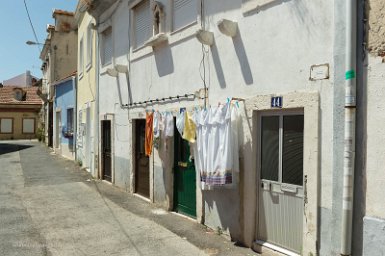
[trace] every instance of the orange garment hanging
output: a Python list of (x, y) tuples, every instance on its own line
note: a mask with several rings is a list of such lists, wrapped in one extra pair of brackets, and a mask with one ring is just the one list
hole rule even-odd
[(152, 112), (150, 113), (146, 113), (146, 117), (145, 136), (145, 152), (147, 156), (150, 156), (152, 152), (153, 142), (153, 114)]

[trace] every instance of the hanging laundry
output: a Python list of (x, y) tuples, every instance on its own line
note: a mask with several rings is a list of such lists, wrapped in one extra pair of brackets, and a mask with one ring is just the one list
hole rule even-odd
[(184, 118), (185, 120), (185, 112), (183, 109), (177, 116), (176, 121), (176, 125), (177, 129), (181, 136), (183, 136), (184, 127), (185, 123)]
[(162, 117), (161, 113), (160, 113), (157, 111), (155, 111), (153, 117), (153, 136), (154, 136), (153, 140), (153, 144), (156, 149), (159, 149), (160, 145), (160, 141)]
[(195, 149), (195, 162), (197, 170), (200, 172), (201, 178), (201, 185), (203, 190), (211, 189), (217, 186), (224, 186), (233, 183), (233, 171), (239, 171), (238, 134), (238, 116), (237, 109), (233, 106), (227, 103), (226, 105), (213, 108), (206, 110), (197, 111), (194, 116), (194, 121), (197, 126), (197, 141)]
[(190, 142), (190, 143), (194, 143), (196, 140), (196, 126), (193, 120), (193, 116), (192, 116), (186, 111), (185, 110), (184, 122), (184, 126), (182, 138)]
[(161, 114), (157, 111), (156, 110), (153, 114), (153, 128), (154, 138), (160, 137), (160, 124)]
[(152, 152), (153, 142), (153, 114), (152, 112), (150, 113), (146, 113), (146, 117), (145, 136), (145, 152), (147, 156), (150, 156)]
[(174, 135), (174, 118), (172, 114), (170, 112), (166, 112), (163, 117), (164, 125), (164, 131), (165, 137), (173, 137)]

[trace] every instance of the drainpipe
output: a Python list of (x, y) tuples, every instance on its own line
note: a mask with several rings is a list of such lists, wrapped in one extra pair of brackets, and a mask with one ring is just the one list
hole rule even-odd
[[(97, 29), (95, 31), (96, 39), (96, 50), (95, 48), (96, 56), (95, 64), (96, 70), (95, 69), (96, 77), (96, 99), (95, 103), (96, 107), (94, 113), (95, 111), (95, 125), (94, 130), (95, 128), (94, 141), (94, 153), (95, 157), (97, 154), (97, 161), (94, 160), (94, 173), (96, 169), (97, 170), (95, 177), (99, 178), (100, 171), (99, 160), (100, 156), (99, 147), (99, 127), (100, 123), (99, 118), (99, 88), (100, 78), (99, 69), (100, 71), (99, 63), (100, 59), (99, 54), (99, 34)], [(95, 19), (96, 27), (97, 28), (98, 23), (98, 19)], [(97, 162), (97, 168), (96, 168), (96, 164)]]
[(77, 139), (77, 126), (78, 122), (77, 117), (77, 107), (78, 103), (77, 98), (77, 73), (76, 75), (72, 77), (72, 82), (74, 90), (74, 98), (75, 104), (73, 114), (73, 147), (72, 149), (75, 153), (75, 160), (78, 160), (78, 153), (76, 149)]
[(344, 146), (344, 161), (343, 184), (342, 217), (341, 248), (341, 255), (351, 255), (352, 233), (353, 201), (354, 183), (355, 149), (355, 137), (356, 115), (356, 44), (356, 35), (357, 31), (356, 27), (357, 11), (357, 4), (356, 0), (345, 0), (346, 4), (346, 34), (345, 65), (346, 69), (345, 78), (345, 113)]

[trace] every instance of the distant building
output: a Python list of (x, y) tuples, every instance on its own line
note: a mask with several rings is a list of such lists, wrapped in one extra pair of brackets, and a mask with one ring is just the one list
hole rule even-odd
[(39, 131), (41, 127), (39, 127), (39, 113), (42, 106), (42, 101), (37, 94), (38, 87), (6, 86), (1, 88), (0, 89), (0, 140), (17, 139), (33, 139), (39, 136)]
[(54, 106), (53, 125), (54, 123), (53, 136), (54, 140), (53, 142), (53, 146), (56, 153), (73, 160), (75, 159), (76, 118), (75, 114), (76, 112), (76, 93), (75, 89), (76, 79), (76, 72), (52, 85), (55, 87), (54, 103), (53, 108)]
[(33, 84), (37, 82), (38, 78), (33, 76), (29, 70), (26, 71), (26, 72), (16, 76), (7, 80), (4, 80), (2, 84), (4, 85), (2, 86), (12, 86), (17, 85), (21, 87), (29, 87), (33, 85)]
[(77, 24), (74, 17), (74, 13), (55, 9), (52, 15), (55, 20), (55, 25), (47, 25), (47, 37), (45, 40), (44, 46), (41, 52), (40, 57), (43, 63), (41, 68), (43, 73), (42, 96), (46, 98), (44, 106), (45, 120), (45, 136), (47, 145), (51, 147), (53, 146), (53, 99), (55, 93), (53, 84), (63, 79), (76, 70), (77, 64)]
[(96, 31), (94, 28), (96, 22), (94, 18), (86, 12), (82, 12), (82, 3), (81, 0), (78, 4), (75, 14), (75, 18), (78, 23), (78, 65), (77, 98), (77, 136), (76, 151), (77, 161), (85, 168), (91, 172), (95, 177), (97, 174), (97, 167), (95, 163), (95, 157), (98, 147), (96, 131), (97, 133), (98, 118), (96, 98), (96, 73), (97, 67), (96, 44)]

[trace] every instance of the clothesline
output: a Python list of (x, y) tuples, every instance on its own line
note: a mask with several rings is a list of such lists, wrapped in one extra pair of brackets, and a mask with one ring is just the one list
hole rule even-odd
[(176, 99), (190, 98), (191, 96), (194, 100), (196, 98), (203, 99), (205, 98), (197, 97), (195, 93), (192, 93), (190, 94), (179, 95), (167, 97), (161, 98), (152, 99), (144, 101), (134, 102), (127, 104), (126, 104), (123, 106), (129, 107), (146, 104), (151, 103), (156, 103), (170, 101)]
[[(191, 112), (182, 107), (176, 116), (175, 125), (178, 132), (183, 139), (191, 143), (194, 149), (194, 156), (196, 168), (201, 177), (201, 188), (204, 190), (216, 187), (223, 187), (234, 184), (234, 172), (239, 172), (238, 152), (239, 148), (238, 139), (238, 119), (239, 117), (237, 104), (233, 104), (228, 97), (228, 103), (206, 109), (196, 109)], [(164, 138), (174, 136), (174, 118), (171, 112), (146, 111), (146, 155), (152, 155), (152, 147), (159, 149), (161, 142), (161, 133)]]

